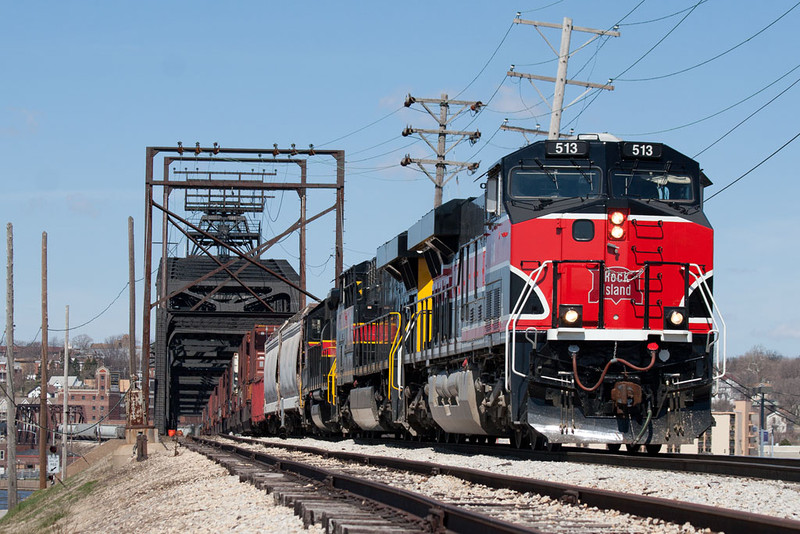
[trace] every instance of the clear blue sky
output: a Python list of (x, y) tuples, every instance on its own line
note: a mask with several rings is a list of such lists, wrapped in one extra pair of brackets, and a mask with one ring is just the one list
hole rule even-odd
[[(511, 63), (517, 71), (555, 76), (554, 54), (533, 27), (511, 24), (517, 11), (526, 19), (559, 23), (568, 15), (576, 26), (607, 29), (620, 22), (621, 37), (599, 39), (573, 55), (568, 72), (572, 78), (603, 84), (612, 78), (615, 91), (590, 95), (565, 111), (563, 125), (578, 132), (608, 132), (623, 138), (664, 142), (696, 158), (715, 185), (706, 191), (711, 195), (734, 181), (798, 134), (798, 67), (800, 7), (793, 1), (748, 2), (743, 0), (617, 1), (302, 2), (0, 2), (0, 173), (4, 186), (0, 201), (4, 220), (15, 224), (16, 339), (30, 341), (40, 326), (40, 232), (49, 232), (50, 328), (63, 330), (65, 305), (69, 304), (73, 326), (89, 321), (109, 305), (127, 284), (127, 216), (136, 218), (137, 277), (142, 273), (145, 147), (177, 143), (247, 147), (298, 144), (347, 151), (345, 265), (371, 258), (378, 246), (406, 228), (432, 207), (433, 186), (420, 172), (397, 165), (404, 154), (430, 156), (425, 144), (399, 135), (405, 126), (434, 127), (427, 114), (401, 107), (406, 94), (434, 98), (442, 94), (489, 103), (483, 113), (455, 122), (456, 127), (481, 130), (480, 143), (455, 148), (453, 159), (481, 161), (481, 171), (526, 140), (518, 133), (497, 131), (504, 118), (522, 128), (548, 124), (548, 111), (530, 83), (504, 76)], [(706, 205), (716, 232), (715, 294), (729, 326), (729, 354), (740, 354), (758, 343), (791, 357), (800, 354), (798, 254), (798, 139)], [(321, 221), (310, 237), (310, 290), (323, 296), (332, 282), (332, 217)], [(87, 334), (98, 341), (127, 330), (126, 291), (103, 315), (70, 335)], [(294, 198), (271, 198), (264, 233), (290, 219), (298, 210)], [(464, 174), (446, 186), (444, 200), (479, 194), (475, 177)], [(273, 253), (296, 262), (296, 240), (288, 239)], [(332, 177), (331, 165), (315, 165), (316, 177)], [(560, 32), (543, 30), (557, 49)], [(573, 50), (589, 36), (575, 32)], [(549, 97), (553, 87), (542, 82), (537, 86)], [(745, 122), (713, 146), (704, 150), (746, 118)], [(582, 91), (569, 88), (567, 103)]]

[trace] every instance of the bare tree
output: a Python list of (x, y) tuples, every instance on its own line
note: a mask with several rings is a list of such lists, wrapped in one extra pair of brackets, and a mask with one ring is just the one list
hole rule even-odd
[(129, 367), (128, 344), (129, 335), (115, 335), (107, 337), (104, 343), (97, 344), (93, 344), (92, 348), (99, 357), (103, 360), (103, 364), (113, 372), (125, 372)]
[(70, 346), (74, 349), (81, 351), (84, 351), (90, 348), (94, 340), (89, 336), (85, 334), (80, 334), (70, 338)]

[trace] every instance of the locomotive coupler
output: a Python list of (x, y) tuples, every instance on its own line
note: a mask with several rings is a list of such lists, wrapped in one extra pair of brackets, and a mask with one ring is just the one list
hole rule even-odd
[(632, 408), (641, 404), (642, 400), (642, 390), (641, 386), (635, 383), (627, 381), (617, 381), (614, 385), (611, 391), (611, 399), (615, 402), (615, 406), (618, 414), (623, 414)]

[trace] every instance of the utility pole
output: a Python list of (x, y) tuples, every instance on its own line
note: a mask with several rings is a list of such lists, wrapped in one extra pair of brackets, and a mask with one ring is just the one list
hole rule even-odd
[(764, 457), (764, 450), (763, 433), (765, 429), (765, 393), (773, 388), (769, 384), (760, 383), (754, 390), (754, 394), (761, 394), (760, 407), (760, 417), (758, 438), (759, 450), (759, 457)]
[[(129, 216), (128, 221), (128, 232), (129, 272), (129, 360), (130, 364), (129, 373), (132, 387), (136, 379), (135, 327), (135, 306), (136, 302), (135, 295), (135, 265), (134, 242), (134, 218)], [(130, 397), (128, 400), (130, 404)]]
[(67, 473), (67, 460), (68, 462), (67, 449), (68, 407), (68, 393), (69, 389), (68, 380), (69, 350), (69, 305), (67, 305), (65, 312), (65, 329), (64, 352), (64, 370), (63, 374), (64, 382), (62, 387), (63, 393), (62, 428), (61, 436), (62, 440), (62, 468), (61, 479), (65, 481)]
[[(136, 313), (135, 284), (134, 223), (133, 217), (128, 217), (129, 282), (129, 365), (130, 385), (126, 395), (127, 429), (128, 434), (127, 439), (131, 440), (140, 431), (142, 426), (146, 425), (146, 404), (142, 391), (137, 385), (137, 363), (135, 347), (135, 317)], [(146, 377), (142, 376), (143, 382)]]
[(6, 352), (7, 368), (6, 384), (7, 430), (7, 454), (8, 490), (8, 510), (12, 509), (18, 504), (17, 485), (16, 446), (17, 437), (16, 410), (14, 391), (14, 312), (13, 255), (13, 224), (7, 223), (7, 279), (6, 318), (6, 336), (7, 348)]
[[(481, 135), (479, 131), (465, 131), (447, 130), (448, 125), (463, 113), (469, 110), (478, 113), (483, 105), (480, 101), (473, 101), (448, 100), (448, 94), (442, 94), (440, 99), (416, 98), (408, 94), (404, 106), (409, 107), (415, 103), (419, 103), (440, 126), (435, 130), (414, 128), (408, 125), (401, 134), (405, 137), (414, 134), (419, 134), (420, 138), (434, 151), (437, 159), (433, 160), (429, 159), (412, 158), (407, 154), (401, 161), (401, 166), (406, 166), (415, 162), (421, 170), (435, 184), (434, 207), (439, 207), (442, 203), (443, 186), (460, 171), (466, 169), (473, 172), (479, 167), (479, 162), (472, 163), (446, 160), (446, 155), (461, 142), (466, 139), (472, 144), (478, 141)], [(457, 136), (457, 140), (447, 147), (447, 135)], [(438, 116), (427, 104), (439, 104)], [(431, 175), (425, 165), (435, 165), (435, 176)], [(460, 106), (456, 112), (450, 115), (450, 105)], [(439, 136), (436, 146), (427, 136)], [(448, 165), (456, 168), (445, 177), (446, 170)]]
[(39, 488), (44, 490), (47, 486), (47, 453), (48, 431), (47, 385), (48, 327), (47, 304), (47, 233), (43, 231), (42, 236), (41, 262), (42, 268), (42, 320), (41, 369), (40, 411), (39, 424)]
[[(610, 36), (617, 37), (621, 34), (617, 31), (607, 31), (573, 26), (572, 19), (565, 17), (561, 25), (521, 19), (519, 11), (513, 23), (519, 24), (532, 25), (542, 37), (558, 58), (558, 70), (555, 78), (515, 72), (513, 67), (507, 72), (508, 76), (528, 79), (543, 101), (551, 110), (551, 116), (548, 139), (557, 139), (561, 137), (560, 130), (562, 111), (584, 97), (591, 89), (613, 90), (614, 86), (607, 84), (603, 85), (567, 79), (568, 60), (570, 56), (582, 49), (601, 36)], [(552, 105), (542, 93), (536, 86), (532, 80), (546, 81), (555, 83), (555, 88)], [(561, 40), (558, 52), (539, 28), (540, 27), (561, 29)], [(570, 52), (571, 35), (573, 31), (594, 34), (591, 38), (574, 51)], [(564, 106), (564, 100), (566, 85), (584, 86), (586, 90), (569, 104)]]

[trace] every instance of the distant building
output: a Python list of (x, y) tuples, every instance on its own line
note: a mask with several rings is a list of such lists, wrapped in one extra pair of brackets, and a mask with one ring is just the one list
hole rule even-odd
[[(97, 369), (95, 377), (91, 380), (87, 379), (84, 387), (68, 388), (68, 406), (82, 406), (86, 423), (99, 423), (111, 425), (123, 425), (127, 422), (122, 403), (122, 393), (113, 384), (110, 371), (106, 367), (102, 366)], [(54, 404), (63, 405), (63, 391), (59, 391)]]
[[(37, 386), (30, 390), (26, 395), (28, 399), (39, 399), (41, 396), (41, 385), (37, 385)], [(46, 398), (51, 399), (55, 398), (56, 388), (48, 384), (47, 389), (47, 393)]]
[(757, 443), (759, 413), (754, 410), (751, 401), (740, 401), (734, 401), (734, 410), (730, 412), (713, 412), (714, 425), (695, 440), (693, 444), (680, 446), (678, 452), (723, 455), (743, 455), (758, 456), (758, 441)]
[[(0, 357), (0, 383), (2, 383), (4, 387), (7, 382), (8, 378), (7, 372), (8, 364), (5, 352), (5, 347), (0, 347), (0, 351), (2, 351), (2, 357)], [(14, 367), (17, 372), (22, 372), (22, 366), (20, 362), (15, 361)]]
[[(61, 376), (53, 376), (49, 378), (48, 385), (54, 387), (59, 391), (63, 389), (64, 378), (62, 374)], [(77, 376), (67, 376), (67, 384), (70, 389), (84, 386)]]
[(786, 434), (790, 429), (790, 425), (786, 418), (781, 413), (774, 411), (765, 416), (766, 421), (765, 428), (775, 434)]

